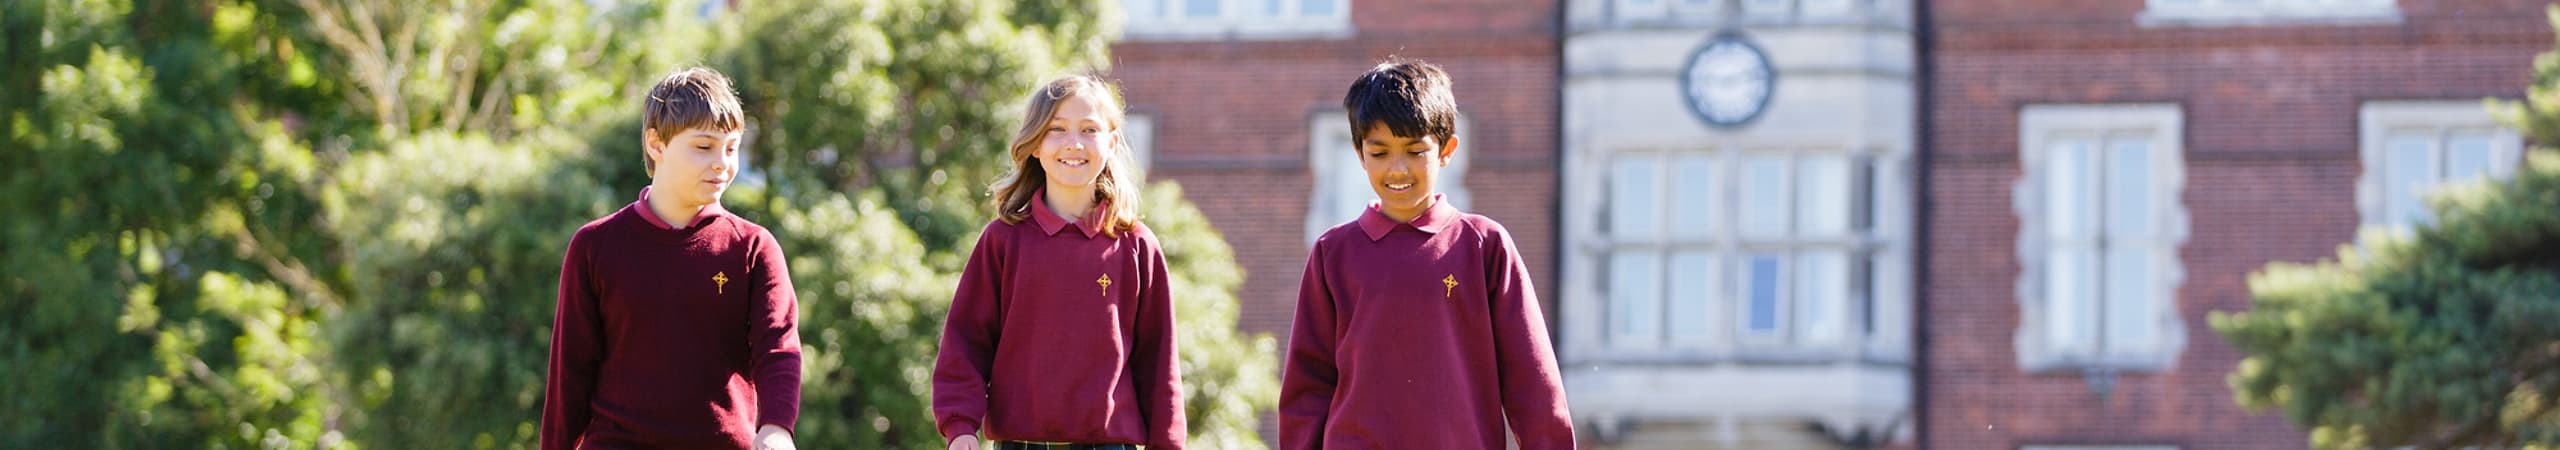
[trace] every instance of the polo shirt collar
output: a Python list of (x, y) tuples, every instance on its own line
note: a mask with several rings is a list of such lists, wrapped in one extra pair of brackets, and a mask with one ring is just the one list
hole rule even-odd
[(1045, 205), (1044, 189), (1033, 192), (1030, 204), (1031, 216), (1046, 235), (1055, 236), (1064, 228), (1072, 224), (1088, 238), (1096, 237), (1099, 233), (1099, 219), (1104, 211), (1107, 211), (1111, 203), (1107, 200), (1097, 202), (1084, 219), (1076, 222), (1070, 222)]
[[(649, 202), (651, 187), (644, 187), (639, 193), (637, 204), (641, 217), (650, 224), (662, 230), (678, 230), (662, 218), (658, 217)], [(699, 228), (715, 218), (728, 213), (719, 203), (715, 202), (702, 208), (694, 220), (694, 226), (686, 229)]]
[(1419, 215), (1408, 223), (1399, 223), (1384, 214), (1380, 202), (1373, 200), (1357, 221), (1360, 227), (1372, 241), (1378, 241), (1399, 226), (1403, 226), (1427, 233), (1436, 234), (1459, 220), (1459, 212), (1449, 204), (1444, 194), (1432, 194), (1430, 205)]

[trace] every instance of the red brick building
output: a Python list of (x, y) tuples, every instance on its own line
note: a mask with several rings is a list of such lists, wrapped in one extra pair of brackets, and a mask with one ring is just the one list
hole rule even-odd
[(2391, 228), (2426, 219), (2417, 192), (2444, 180), (2509, 173), (2523, 142), (2480, 110), (2480, 98), (2520, 96), (2533, 56), (2553, 46), (2542, 3), (2507, 0), (2428, 2), (2377, 0), (1437, 0), (1129, 0), (1127, 35), (1114, 46), (1114, 70), (1135, 116), (1128, 131), (1154, 178), (1177, 180), (1234, 247), (1246, 276), (1240, 328), (1285, 338), (1308, 245), (1316, 231), (1348, 219), (1372, 196), (1356, 168), (1339, 102), (1352, 77), (1391, 54), (1432, 61), (1455, 75), (1462, 149), (1449, 190), (1461, 207), (1505, 222), (1531, 261), (1587, 448), (1821, 448), (1897, 446), (1950, 449), (2301, 448), (2305, 433), (2278, 415), (2241, 411), (2224, 381), (2241, 357), (2207, 326), (2207, 313), (2247, 308), (2246, 274), (2270, 262), (2326, 258), (2364, 226)]
[(1927, 90), (1923, 108), (1925, 157), (1919, 397), (1922, 447), (1950, 449), (2069, 448), (2300, 448), (2306, 434), (2276, 413), (2250, 414), (2237, 407), (2225, 378), (2242, 358), (2207, 325), (2208, 312), (2247, 309), (2246, 275), (2270, 262), (2328, 258), (2363, 225), (2387, 227), (2426, 219), (2415, 208), (2418, 188), (2446, 179), (2508, 173), (2517, 160), (2521, 140), (2480, 112), (2481, 98), (2521, 96), (2533, 55), (2553, 46), (2541, 1), (2260, 0), (1983, 0), (1930, 2), (1925, 15)]

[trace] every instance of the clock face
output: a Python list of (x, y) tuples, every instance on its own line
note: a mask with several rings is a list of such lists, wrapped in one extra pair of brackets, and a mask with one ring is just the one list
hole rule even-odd
[(1718, 36), (1697, 51), (1681, 73), (1681, 82), (1688, 105), (1693, 113), (1711, 125), (1722, 127), (1738, 126), (1756, 118), (1766, 107), (1774, 89), (1774, 73), (1765, 53), (1738, 34), (1728, 33)]

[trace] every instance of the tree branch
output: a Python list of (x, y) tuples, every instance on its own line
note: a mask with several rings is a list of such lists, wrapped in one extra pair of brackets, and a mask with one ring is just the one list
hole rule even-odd
[(278, 280), (299, 293), (306, 299), (331, 310), (341, 307), (343, 303), (331, 290), (298, 261), (285, 260), (267, 252), (255, 235), (248, 228), (245, 220), (237, 227), (231, 227), (230, 235), (235, 245), (235, 255), (258, 264)]
[[(362, 99), (348, 99), (358, 109), (372, 114), (389, 131), (397, 131), (393, 106), (397, 92), (387, 73), (390, 67), (377, 30), (370, 15), (363, 11), (346, 11), (319, 0), (294, 0), (297, 6), (309, 12), (315, 29), (319, 31), (323, 41), (347, 57), (357, 83), (353, 86)], [(361, 29), (351, 29), (346, 22), (352, 22)], [(362, 9), (363, 3), (353, 3), (355, 7)]]

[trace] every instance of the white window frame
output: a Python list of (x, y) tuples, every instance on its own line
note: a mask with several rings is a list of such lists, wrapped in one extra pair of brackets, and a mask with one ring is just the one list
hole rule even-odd
[[(2431, 160), (2443, 162), (2445, 137), (2454, 132), (2489, 132), (2492, 140), (2489, 176), (2501, 179), (2511, 176), (2521, 160), (2523, 141), (2518, 132), (2499, 123), (2479, 100), (2406, 100), (2402, 101), (2369, 101), (2361, 105), (2359, 113), (2360, 156), (2363, 172), (2358, 178), (2356, 196), (2361, 225), (2405, 233), (2415, 224), (2390, 215), (2389, 196), (2385, 195), (2386, 175), (2396, 168), (2389, 166), (2388, 139), (2396, 131), (2420, 131), (2435, 134)], [(2436, 168), (2428, 168), (2432, 172), (2441, 172)]]
[(1666, 22), (1686, 24), (1715, 24), (1722, 19), (1735, 18), (1750, 24), (1820, 23), (1853, 23), (1881, 13), (1882, 3), (1900, 0), (1607, 0), (1615, 20), (1621, 23), (1644, 22)]
[[(2022, 269), (2015, 286), (2021, 313), (2014, 344), (2020, 368), (2032, 372), (2084, 369), (2163, 371), (2170, 369), (2186, 345), (2185, 327), (2178, 314), (2178, 289), (2186, 278), (2179, 252), (2189, 235), (2189, 218), (2182, 199), (2184, 181), (2182, 112), (2177, 104), (2038, 104), (2025, 106), (2020, 113), (2020, 163), (2024, 176), (2014, 188), (2013, 205), (2020, 224), (2016, 250)], [(2152, 190), (2146, 194), (2157, 214), (2151, 245), (2131, 250), (2152, 252), (2151, 277), (2157, 297), (2150, 300), (2154, 340), (2137, 349), (2114, 351), (2106, 340), (2107, 306), (2102, 299), (2090, 299), (2087, 307), (2097, 310), (2099, 329), (2085, 331), (2096, 336), (2086, 354), (2065, 353), (2048, 333), (2047, 314), (2055, 299), (2044, 294), (2048, 230), (2045, 220), (2045, 179), (2053, 175), (2046, 154), (2053, 142), (2065, 136), (2101, 136), (2096, 148), (2105, 149), (2103, 136), (2142, 134), (2152, 142)], [(2097, 259), (2104, 262), (2112, 252), (2127, 251), (2100, 245)], [(2100, 230), (2100, 243), (2109, 241)]]
[(1798, 0), (1733, 0), (1743, 17), (1758, 18), (1780, 18), (1792, 15), (1797, 9)]
[(1720, 10), (1722, 5), (1737, 0), (1611, 0), (1611, 6), (1616, 17), (1621, 20), (1635, 20), (1658, 19), (1670, 16), (1675, 8), (1680, 10), (1683, 15), (1711, 15)]
[[(1888, 212), (1909, 210), (1889, 203), (1908, 200), (1901, 193), (1899, 163), (1880, 151), (1857, 151), (1818, 146), (1743, 147), (1679, 151), (1627, 150), (1604, 153), (1594, 161), (1585, 189), (1595, 192), (1592, 223), (1614, 222), (1617, 208), (1633, 207), (1648, 210), (1654, 232), (1645, 236), (1620, 235), (1618, 223), (1595, 228), (1582, 246), (1591, 251), (1598, 296), (1596, 346), (1604, 353), (1687, 359), (1788, 359), (1821, 360), (1858, 354), (1870, 338), (1867, 322), (1887, 293), (1877, 292), (1907, 259), (1908, 234), (1894, 231), (1903, 221), (1881, 217)], [(1779, 235), (1754, 235), (1743, 230), (1742, 216), (1766, 211), (1742, 212), (1744, 160), (1774, 157), (1787, 167), (1778, 184), (1787, 190), (1785, 222)], [(1830, 234), (1805, 234), (1801, 223), (1804, 161), (1832, 157), (1843, 163), (1843, 231)], [(1838, 300), (1819, 317), (1807, 318), (1802, 289), (1818, 282), (1799, 276), (1808, 256), (1827, 253), (1840, 256)], [(1750, 262), (1758, 254), (1777, 257), (1775, 329), (1763, 332), (1751, 328)], [(1706, 284), (1702, 336), (1675, 336), (1670, 312), (1680, 301), (1673, 289), (1684, 280)], [(1611, 192), (1621, 162), (1656, 168), (1651, 179), (1654, 205), (1615, 205)], [(1650, 322), (1633, 334), (1619, 327), (1621, 304), (1612, 298), (1616, 289), (1640, 289), (1659, 303), (1637, 306)], [(1617, 257), (1630, 254), (1650, 260), (1657, 286), (1627, 286), (1612, 281)], [(1674, 192), (1675, 167), (1685, 161), (1708, 163), (1706, 192)], [(1672, 224), (1673, 207), (1709, 209), (1709, 222), (1702, 233), (1680, 236)], [(1703, 273), (1671, 273), (1680, 254), (1704, 255)], [(1820, 337), (1808, 334), (1813, 327), (1828, 326), (1837, 332)]]
[[(1351, 36), (1351, 0), (1208, 0), (1219, 4), (1216, 17), (1188, 17), (1186, 7), (1187, 0), (1126, 0), (1122, 5), (1124, 24), (1121, 38), (1127, 40), (1173, 40), (1340, 38)], [(1311, 3), (1330, 3), (1332, 13), (1312, 15), (1304, 14), (1304, 6)], [(1271, 5), (1277, 5), (1281, 11), (1278, 15), (1267, 14)]]
[(2395, 0), (2147, 0), (2145, 9), (2137, 16), (2137, 24), (2144, 26), (2239, 26), (2336, 24), (2341, 25), (2382, 24), (2398, 23), (2403, 19)]
[[(1310, 115), (1308, 127), (1308, 166), (1313, 176), (1306, 222), (1305, 242), (1311, 244), (1327, 230), (1357, 218), (1367, 205), (1377, 199), (1376, 192), (1368, 187), (1367, 177), (1355, 150), (1347, 112), (1337, 110)], [(1471, 195), (1466, 186), (1468, 163), (1475, 148), (1466, 137), (1470, 127), (1466, 115), (1460, 114), (1456, 119), (1453, 134), (1461, 146), (1433, 182), (1433, 189), (1460, 211), (1471, 211)]]

